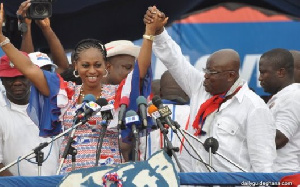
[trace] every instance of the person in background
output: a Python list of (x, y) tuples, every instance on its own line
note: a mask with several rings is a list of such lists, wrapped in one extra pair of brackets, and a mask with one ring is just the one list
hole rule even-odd
[(47, 54), (39, 52), (32, 52), (34, 53), (29, 53), (28, 55), (30, 59), (33, 63), (41, 68), (41, 69), (52, 72), (56, 72), (54, 71), (58, 68), (57, 65), (53, 64), (53, 63)]
[[(125, 79), (129, 73), (133, 70), (135, 62), (138, 57), (140, 51), (140, 47), (127, 40), (115, 40), (105, 44), (105, 48), (107, 49), (107, 67), (108, 75), (102, 81), (103, 84), (120, 85), (121, 81)], [(126, 162), (130, 160), (130, 156), (132, 148), (131, 144), (126, 143), (122, 141), (120, 141), (120, 147), (123, 157)]]
[[(91, 94), (97, 98), (105, 98), (109, 104), (113, 104), (115, 100), (115, 95), (118, 85), (108, 85), (102, 84), (102, 79), (109, 73), (106, 69), (107, 53), (104, 45), (99, 40), (93, 39), (85, 39), (78, 42), (74, 49), (74, 74), (80, 77), (83, 83), (81, 86), (71, 82), (64, 82), (58, 74), (39, 69), (28, 57), (23, 54), (11, 44), (9, 39), (3, 35), (1, 27), (0, 30), (0, 46), (5, 53), (19, 70), (32, 82), (31, 93), (31, 110), (36, 105), (44, 111), (37, 115), (39, 118), (40, 135), (48, 136), (52, 133), (59, 133), (62, 126), (65, 130), (71, 128), (73, 124), (74, 112), (81, 106), (84, 99), (87, 94)], [(92, 167), (95, 165), (95, 159), (96, 147), (98, 140), (99, 134), (102, 128), (102, 117), (99, 113), (91, 117), (87, 123), (77, 128), (75, 135), (75, 142), (74, 146), (77, 150), (76, 169)], [(100, 159), (99, 160), (100, 165), (115, 164), (121, 162), (121, 156), (118, 151), (118, 141), (119, 135), (116, 130), (117, 120), (113, 120), (109, 126), (105, 135)], [(150, 64), (150, 62), (143, 61), (150, 59), (151, 53), (150, 41), (144, 39), (138, 58), (138, 63)], [(65, 173), (71, 171), (71, 159), (67, 159), (60, 173)], [(149, 67), (143, 66), (138, 69), (141, 80), (145, 77)], [(1, 2), (0, 19), (2, 25), (4, 16), (3, 5)], [(64, 150), (68, 137), (65, 137), (60, 150)], [(145, 30), (153, 30), (152, 26), (147, 26)], [(60, 110), (60, 113), (52, 112)], [(115, 115), (113, 119), (118, 119)], [(56, 99), (57, 102), (51, 102)]]
[(112, 41), (104, 45), (107, 50), (107, 66), (108, 76), (103, 79), (102, 83), (105, 84), (109, 84), (116, 85), (120, 84), (122, 80), (126, 78), (129, 73), (131, 72), (134, 67), (135, 62), (139, 54), (140, 48), (139, 46), (134, 45), (131, 41), (125, 40), (115, 40), (117, 41)]
[(156, 79), (152, 81), (151, 86), (151, 91), (153, 95), (159, 95), (160, 97), (160, 79)]
[[(170, 117), (172, 120), (177, 122), (181, 127), (181, 129), (185, 129), (188, 122), (190, 106), (189, 108), (189, 99), (187, 95), (179, 86), (172, 76), (169, 71), (165, 71), (162, 75), (160, 81), (159, 80), (160, 86), (160, 96), (164, 105), (168, 107), (172, 113)], [(145, 152), (146, 154), (146, 159), (156, 152), (163, 149), (163, 145), (164, 139), (160, 129), (156, 129), (151, 132), (147, 138), (147, 145), (146, 142), (146, 137), (141, 137), (140, 140), (139, 151), (140, 149), (140, 157), (142, 160), (145, 159)], [(169, 128), (168, 137), (174, 147), (178, 147), (180, 151), (176, 153), (176, 154), (181, 164), (186, 171), (190, 166), (190, 156), (184, 153), (188, 153), (182, 149), (184, 148), (181, 142), (185, 140), (178, 131), (179, 137), (175, 134), (171, 128)], [(186, 143), (184, 145), (188, 146)]]
[(300, 118), (299, 114), (300, 110), (300, 84), (294, 82), (294, 60), (292, 55), (288, 50), (277, 48), (266, 52), (262, 55), (259, 61), (259, 70), (260, 72), (259, 81), (265, 92), (269, 93), (272, 95), (271, 99), (267, 103), (275, 119), (274, 127), (276, 125), (276, 139), (275, 139), (277, 151), (277, 156), (274, 162), (274, 172), (300, 172), (300, 146), (299, 142), (300, 136)]
[[(69, 66), (69, 63), (63, 47), (59, 39), (54, 32), (51, 27), (50, 21), (49, 17), (41, 20), (38, 19), (35, 22), (41, 30), (47, 42), (50, 49), (51, 56), (54, 64), (57, 66), (55, 70), (57, 73), (61, 73), (66, 70)], [(30, 0), (29, 0), (22, 2), (17, 11), (17, 16), (19, 19), (19, 27), (22, 34), (22, 39), (21, 46), (20, 50), (29, 53), (29, 54), (35, 52), (34, 46), (33, 44), (31, 30), (31, 26), (32, 20), (26, 16), (26, 13), (28, 8), (31, 4)]]
[(170, 71), (167, 70), (162, 74), (160, 82), (160, 95), (162, 99), (168, 100), (175, 103), (176, 104), (180, 105), (189, 104), (189, 100), (190, 100), (188, 96), (177, 83), (171, 74)]
[[(144, 22), (147, 26), (152, 24), (156, 27), (155, 32), (150, 33), (146, 33), (144, 37), (153, 41), (153, 52), (164, 64), (170, 72), (178, 84), (186, 93), (190, 99), (190, 118), (188, 131), (198, 138), (203, 142), (208, 138), (213, 137), (219, 142), (218, 152), (238, 165), (245, 171), (251, 172), (272, 172), (272, 168), (273, 162), (276, 156), (275, 139), (276, 130), (274, 126), (274, 120), (269, 109), (262, 99), (252, 91), (249, 88), (246, 81), (240, 78), (239, 74), (240, 66), (240, 59), (238, 53), (232, 49), (222, 49), (215, 52), (208, 58), (206, 65), (202, 72), (199, 71), (189, 63), (182, 53), (179, 46), (172, 39), (164, 28), (167, 18), (155, 6), (148, 8), (144, 17)], [(219, 172), (236, 172), (241, 170), (213, 153), (212, 158), (212, 167)], [(191, 166), (187, 171), (200, 172), (206, 172), (210, 169), (198, 160), (191, 159)], [(209, 160), (209, 153), (205, 151), (203, 146), (195, 141), (192, 142), (206, 164)]]
[[(26, 109), (27, 111), (30, 92), (30, 82), (19, 70), (14, 67), (7, 56), (2, 56), (0, 64), (0, 76), (6, 91), (5, 93), (1, 92), (0, 95), (0, 110), (1, 114), (0, 119), (0, 168), (4, 167), (16, 160), (19, 157), (24, 156), (42, 143), (49, 142), (52, 138), (47, 138), (39, 137), (39, 129), (30, 118), (27, 114)], [(8, 176), (12, 175), (17, 176), (19, 175), (24, 176), (38, 176), (38, 167), (36, 163), (35, 153), (28, 158), (30, 158), (21, 161), (17, 164), (0, 173), (1, 176)], [(59, 156), (59, 142), (56, 141), (51, 144), (42, 150), (45, 162), (42, 163), (41, 175), (54, 175), (57, 169)]]
[(294, 61), (294, 77), (295, 83), (300, 83), (300, 51), (294, 50), (290, 50), (289, 52), (293, 55)]

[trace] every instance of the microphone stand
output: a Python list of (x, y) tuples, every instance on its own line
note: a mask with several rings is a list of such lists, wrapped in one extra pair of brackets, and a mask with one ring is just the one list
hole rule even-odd
[(139, 161), (138, 157), (139, 143), (139, 132), (135, 133), (133, 133), (135, 141), (135, 145), (133, 159), (135, 161)]
[(77, 152), (76, 148), (71, 145), (74, 143), (74, 139), (72, 138), (74, 138), (76, 129), (74, 125), (74, 128), (72, 128), (72, 131), (68, 139), (68, 141), (61, 158), (60, 164), (57, 170), (57, 173), (55, 174), (59, 175), (59, 173), (68, 154), (72, 155), (72, 170), (75, 170), (76, 156)]
[(87, 120), (82, 121), (84, 122), (80, 122), (72, 127), (72, 128), (67, 129), (66, 131), (61, 133), (50, 140), (46, 142), (40, 144), (40, 145), (35, 148), (30, 152), (28, 154), (24, 155), (18, 159), (4, 167), (0, 169), (0, 173), (16, 164), (32, 155), (32, 154), (36, 154), (34, 153), (38, 152), (48, 145), (64, 135), (70, 131), (74, 128), (76, 128), (80, 125), (86, 122)]
[(163, 135), (164, 139), (164, 152), (165, 150), (167, 154), (171, 157), (173, 156), (171, 155), (173, 155), (178, 167), (180, 172), (184, 172), (175, 152), (178, 152), (179, 150), (179, 148), (178, 147), (174, 147), (170, 141), (167, 135), (168, 131), (168, 130), (163, 127), (162, 123), (158, 118), (156, 121)]
[[(103, 131), (99, 133), (99, 136), (97, 145), (99, 145), (97, 148), (96, 156), (95, 165), (96, 166), (98, 166), (100, 156), (103, 142), (104, 137), (106, 133), (108, 125), (107, 120), (103, 120), (106, 121), (102, 124), (102, 128), (101, 131)], [(99, 143), (100, 141), (100, 144)]]
[[(177, 121), (173, 121), (174, 123), (175, 128), (176, 128), (185, 139), (189, 145), (198, 157), (200, 162), (201, 162), (205, 165), (206, 169), (210, 172), (212, 172), (211, 169), (215, 171), (217, 171), (210, 165), (209, 165), (203, 161), (203, 160), (200, 155), (197, 151), (195, 147), (193, 146), (189, 140), (184, 134), (182, 131), (183, 131), (180, 127), (180, 126)], [(179, 135), (176, 132), (177, 137), (180, 139)]]
[[(219, 156), (225, 160), (230, 163), (237, 168), (244, 172), (246, 172), (246, 170), (245, 170), (229, 159), (222, 155), (216, 151), (215, 154)], [(204, 146), (204, 143), (202, 142), (196, 137), (191, 134), (187, 131), (183, 129), (182, 130), (183, 132), (187, 134), (192, 138), (199, 142), (200, 143)]]
[(44, 154), (40, 149), (36, 149), (38, 150), (35, 150), (36, 160), (38, 167), (38, 176), (41, 176), (41, 170), (42, 164), (43, 162)]

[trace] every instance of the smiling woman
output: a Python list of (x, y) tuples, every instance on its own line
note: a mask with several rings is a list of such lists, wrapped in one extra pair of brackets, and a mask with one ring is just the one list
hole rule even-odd
[[(74, 76), (82, 78), (82, 85), (77, 85), (72, 82), (66, 82), (56, 73), (43, 70), (33, 64), (31, 60), (23, 54), (11, 44), (8, 38), (4, 36), (0, 27), (0, 45), (2, 49), (17, 69), (27, 78), (32, 82), (28, 113), (34, 118), (36, 123), (39, 127), (39, 136), (51, 136), (59, 134), (62, 130), (70, 129), (78, 121), (74, 119), (74, 115), (78, 109), (85, 111), (86, 104), (83, 101), (87, 94), (107, 100), (110, 105), (114, 104), (115, 100), (119, 99), (120, 95), (115, 95), (119, 85), (102, 84), (103, 77), (107, 76), (108, 72), (106, 68), (107, 54), (105, 46), (99, 40), (93, 39), (85, 39), (81, 41), (75, 46), (73, 58), (74, 58)], [(99, 112), (89, 118), (87, 122), (77, 127), (74, 137), (74, 142), (72, 145), (77, 151), (75, 169), (92, 167), (96, 165), (101, 165), (116, 164), (121, 162), (121, 158), (118, 141), (119, 136), (116, 120), (112, 120), (107, 129), (103, 128), (103, 123), (108, 124), (111, 119), (102, 119), (103, 116)], [(72, 164), (71, 159), (66, 159), (63, 166), (60, 171), (63, 174), (72, 170)], [(148, 72), (149, 65), (144, 65), (137, 69), (140, 79), (144, 78)], [(150, 60), (148, 52), (138, 56), (139, 60), (135, 63), (139, 63)], [(99, 138), (102, 133), (104, 137), (100, 157), (97, 153)], [(61, 145), (61, 154), (67, 148), (69, 137), (65, 136)], [(0, 15), (0, 26), (3, 23), (3, 6), (1, 6)], [(145, 40), (142, 45), (149, 45), (151, 41)], [(114, 112), (113, 118), (117, 119), (118, 112)], [(152, 28), (147, 26), (145, 30), (149, 30), (153, 33)], [(126, 69), (131, 69), (134, 67), (125, 65)], [(137, 60), (137, 55), (131, 58), (131, 60)], [(151, 48), (145, 48), (146, 51), (151, 51)], [(119, 106), (117, 104), (115, 110), (117, 111)], [(77, 114), (75, 118), (80, 118)]]
[(101, 94), (102, 89), (101, 82), (102, 78), (107, 72), (105, 64), (106, 60), (106, 52), (105, 47), (100, 43), (102, 42), (92, 39), (87, 39), (79, 42), (75, 48), (74, 57), (75, 67), (74, 74), (78, 73), (78, 76), (81, 78), (82, 82), (81, 92), (79, 97), (78, 102), (81, 103), (84, 95), (88, 93), (92, 94), (98, 98)]

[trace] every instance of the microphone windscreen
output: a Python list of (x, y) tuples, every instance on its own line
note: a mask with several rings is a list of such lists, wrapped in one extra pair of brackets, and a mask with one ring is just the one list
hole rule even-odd
[(159, 107), (162, 103), (161, 98), (157, 95), (155, 95), (152, 99), (152, 103), (157, 107)]
[(137, 114), (135, 111), (131, 110), (130, 110), (126, 112), (126, 117), (130, 117), (138, 115)]
[(87, 103), (92, 101), (93, 102), (97, 101), (96, 100), (95, 96), (92, 94), (88, 94), (83, 98), (83, 102), (87, 102)]
[(209, 150), (210, 147), (212, 152), (214, 155), (215, 153), (218, 149), (219, 145), (218, 140), (212, 137), (208, 138), (207, 138), (204, 143), (204, 145), (203, 145), (206, 151), (210, 151)]
[(143, 96), (139, 96), (136, 100), (137, 105), (143, 104), (147, 105), (147, 101), (145, 97)]
[(125, 104), (127, 107), (129, 104), (129, 98), (127, 96), (123, 96), (120, 101), (120, 105)]
[(102, 107), (108, 104), (108, 101), (104, 98), (100, 98), (96, 100), (96, 103)]
[(150, 115), (154, 112), (159, 110), (158, 109), (155, 105), (151, 104), (148, 108), (148, 112)]

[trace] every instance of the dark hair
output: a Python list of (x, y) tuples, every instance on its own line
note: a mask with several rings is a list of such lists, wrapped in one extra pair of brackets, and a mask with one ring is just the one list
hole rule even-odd
[(106, 62), (107, 60), (107, 52), (105, 47), (102, 43), (101, 41), (94, 39), (84, 39), (80, 41), (79, 41), (75, 47), (73, 57), (74, 61), (77, 61), (79, 57), (79, 54), (83, 51), (87, 49), (94, 48), (99, 49), (103, 56), (103, 58)]
[(271, 64), (274, 70), (279, 70), (277, 69), (283, 68), (287, 71), (290, 77), (293, 77), (294, 71), (294, 59), (292, 55), (288, 50), (280, 48), (275, 48), (277, 49), (273, 49), (264, 53), (261, 57), (267, 60), (272, 63), (273, 64)]
[(75, 82), (76, 85), (81, 85), (82, 83), (82, 81), (80, 77), (75, 77), (73, 73), (74, 69), (71, 65), (70, 67), (65, 70), (60, 74), (62, 78), (66, 81), (70, 81)]

